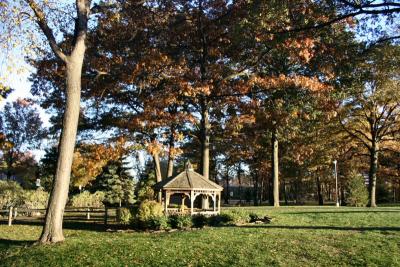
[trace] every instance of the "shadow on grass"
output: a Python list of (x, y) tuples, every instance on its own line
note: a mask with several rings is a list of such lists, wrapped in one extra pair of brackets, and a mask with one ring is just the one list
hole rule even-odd
[[(63, 229), (75, 230), (96, 231), (100, 232), (112, 228), (110, 229), (117, 230), (124, 230), (128, 227), (124, 225), (114, 224), (109, 224), (106, 226), (101, 222), (103, 221), (95, 220), (88, 221), (68, 220), (64, 220), (63, 225)], [(44, 222), (43, 220), (39, 220), (39, 219), (34, 220), (30, 219), (31, 220), (25, 219), (24, 220), (18, 219), (20, 220), (15, 220), (11, 223), (14, 225), (22, 225), (39, 226), (43, 226)], [(8, 223), (5, 221), (0, 221), (0, 225), (5, 225)]]
[(400, 231), (400, 227), (377, 227), (373, 226), (369, 227), (368, 226), (364, 227), (356, 227), (334, 226), (296, 226), (276, 225), (243, 225), (239, 226), (235, 226), (235, 227), (244, 228), (255, 228), (276, 229), (301, 230), (328, 230), (349, 231)]
[(400, 209), (398, 210), (342, 210), (334, 211), (336, 210), (328, 211), (310, 211), (292, 212), (282, 212), (282, 214), (344, 214), (349, 213), (347, 214), (356, 213), (399, 213), (400, 215)]
[(0, 237), (0, 248), (3, 247), (8, 248), (6, 247), (17, 246), (22, 246), (22, 247), (34, 245), (35, 241), (29, 240), (17, 240), (1, 239)]

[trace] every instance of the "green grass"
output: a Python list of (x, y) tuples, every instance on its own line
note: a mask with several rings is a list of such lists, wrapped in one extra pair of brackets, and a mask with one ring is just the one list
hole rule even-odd
[(50, 246), (31, 246), (32, 242), (38, 238), (42, 227), (35, 225), (15, 225), (11, 227), (0, 225), (0, 265), (5, 266), (176, 266), (344, 266), (400, 266), (400, 207), (388, 207), (372, 209), (364, 208), (302, 207), (284, 207), (276, 209), (269, 207), (245, 208), (245, 209), (270, 215), (274, 220), (270, 225), (250, 225), (235, 227), (206, 228), (201, 230), (165, 233), (111, 232), (73, 229), (65, 229), (66, 240), (64, 243)]

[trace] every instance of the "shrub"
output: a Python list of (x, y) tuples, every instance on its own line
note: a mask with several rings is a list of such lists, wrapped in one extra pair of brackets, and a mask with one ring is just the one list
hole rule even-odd
[(205, 215), (201, 214), (197, 214), (199, 215), (194, 215), (192, 218), (192, 223), (194, 227), (198, 228), (202, 228), (208, 224), (208, 219)]
[(191, 228), (193, 224), (192, 223), (192, 216), (188, 215), (171, 215), (169, 218), (169, 223), (172, 228), (183, 229)]
[(221, 215), (224, 219), (226, 224), (233, 224), (235, 225), (240, 224), (247, 223), (251, 220), (250, 219), (249, 213), (242, 210), (230, 210), (232, 211), (228, 211), (221, 213)]
[(105, 197), (105, 193), (101, 191), (96, 191), (96, 192), (92, 194), (87, 191), (85, 191), (72, 197), (71, 201), (71, 205), (74, 207), (88, 207), (99, 208), (104, 207), (104, 206), (103, 202)]
[(164, 216), (163, 211), (162, 205), (159, 203), (155, 201), (149, 200), (144, 200), (140, 205), (138, 210), (137, 219), (139, 223), (140, 226), (146, 229), (154, 229), (155, 227), (155, 222), (157, 222), (161, 219), (159, 218)]
[(360, 174), (354, 171), (352, 171), (349, 175), (347, 184), (347, 188), (346, 201), (350, 206), (354, 206), (359, 207), (366, 206), (368, 202), (368, 192), (366, 187), (364, 183), (364, 177)]
[(21, 186), (17, 183), (13, 181), (4, 181), (0, 180), (0, 209), (7, 209), (12, 206), (13, 207), (21, 205), (23, 201), (23, 195), (24, 191)]
[(158, 230), (165, 230), (170, 229), (169, 221), (167, 216), (163, 215), (161, 216), (155, 217), (150, 220), (150, 223), (151, 229)]
[(127, 208), (118, 208), (117, 211), (117, 218), (118, 222), (122, 223), (123, 224), (129, 224), (132, 218), (132, 215), (131, 211)]
[(41, 189), (36, 189), (38, 190), (28, 190), (24, 192), (23, 202), (22, 207), (28, 209), (45, 209), (47, 206), (49, 197), (49, 193)]

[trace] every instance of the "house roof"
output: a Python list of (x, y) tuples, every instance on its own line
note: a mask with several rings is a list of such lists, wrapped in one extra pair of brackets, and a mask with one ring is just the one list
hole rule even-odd
[(222, 191), (224, 187), (222, 187), (201, 175), (193, 170), (190, 163), (188, 163), (185, 170), (174, 177), (166, 179), (156, 184), (155, 183), (155, 188), (159, 189), (192, 190), (194, 189), (199, 190), (205, 190)]

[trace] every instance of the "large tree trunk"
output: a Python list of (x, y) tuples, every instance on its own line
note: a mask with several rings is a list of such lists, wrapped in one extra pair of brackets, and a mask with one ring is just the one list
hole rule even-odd
[(207, 179), (209, 179), (209, 161), (210, 157), (209, 152), (210, 154), (209, 147), (210, 143), (209, 128), (210, 130), (209, 117), (208, 106), (205, 100), (203, 100), (201, 104), (201, 121), (200, 130), (201, 138), (200, 136), (201, 146), (201, 167), (202, 175)]
[(272, 165), (273, 171), (272, 169), (273, 179), (273, 193), (274, 207), (279, 207), (279, 172), (278, 165), (279, 167), (278, 150), (278, 142), (276, 130), (275, 128), (272, 134), (272, 144), (273, 154), (272, 161)]
[(318, 197), (318, 201), (319, 205), (323, 206), (322, 205), (324, 204), (322, 190), (319, 174), (318, 172), (316, 176), (317, 193)]
[[(160, 161), (159, 155), (160, 154), (157, 153), (153, 154), (154, 167), (156, 179), (157, 182), (161, 182), (162, 180), (162, 176), (161, 172)], [(161, 203), (162, 201), (162, 193), (161, 191), (157, 193), (157, 201)]]
[(226, 186), (225, 195), (224, 193), (224, 198), (225, 204), (229, 204), (230, 194), (230, 187), (229, 176), (228, 167), (227, 165), (227, 169), (225, 177)]
[(175, 142), (174, 137), (175, 132), (173, 127), (171, 127), (171, 133), (169, 143), (169, 152), (168, 159), (167, 174), (167, 178), (171, 177), (173, 175), (174, 161), (174, 154), (173, 149), (174, 151), (174, 146)]
[[(201, 123), (201, 153), (202, 157), (201, 159), (202, 171), (202, 175), (207, 179), (209, 179), (209, 168), (210, 164), (209, 163), (210, 157), (209, 144), (210, 146), (209, 138), (210, 140), (209, 131), (210, 126), (209, 121), (209, 117), (208, 106), (207, 102), (204, 98), (201, 104), (201, 116), (202, 114)], [(203, 209), (207, 209), (209, 208), (209, 204), (208, 197), (203, 197), (202, 202), (202, 207)]]
[(63, 123), (59, 147), (59, 152), (56, 172), (46, 214), (45, 223), (39, 242), (42, 243), (50, 243), (59, 242), (64, 240), (62, 229), (63, 216), (64, 210), (68, 195), (71, 169), (76, 138), (80, 107), (81, 83), (81, 75), (84, 57), (86, 49), (85, 45), (88, 20), (89, 19), (91, 0), (76, 0), (75, 36), (73, 45), (71, 50), (71, 54), (68, 57), (58, 45), (55, 37), (46, 19), (46, 16), (41, 7), (37, 4), (35, 0), (25, 0), (34, 13), (36, 22), (46, 38), (55, 56), (64, 62), (66, 66), (66, 105), (63, 117)]
[(64, 210), (67, 200), (70, 180), (70, 176), (77, 131), (80, 107), (81, 81), (81, 73), (85, 49), (84, 44), (79, 51), (76, 51), (76, 54), (72, 55), (67, 65), (66, 76), (66, 107), (64, 112), (63, 125), (61, 136), (59, 153), (56, 174), (46, 214), (45, 223), (40, 239), (40, 243), (52, 243), (59, 242), (64, 240), (62, 229), (63, 217)]
[(377, 206), (376, 201), (376, 182), (377, 178), (378, 158), (378, 152), (377, 145), (373, 144), (372, 148), (370, 151), (370, 160), (369, 181), (369, 202), (368, 206), (371, 207), (375, 207)]
[(242, 203), (242, 188), (241, 171), (242, 171), (241, 168), (241, 163), (239, 162), (238, 166), (238, 170), (237, 174), (238, 178), (238, 184), (239, 188), (238, 186), (239, 191), (238, 189), (239, 193), (238, 191), (239, 197), (239, 205), (243, 204)]
[(160, 164), (160, 160), (158, 152), (157, 154), (156, 152), (153, 156), (154, 165), (154, 169), (157, 183), (162, 181), (161, 169)]
[(285, 204), (287, 207), (288, 203), (288, 199), (287, 190), (286, 185), (287, 187), (285, 180), (283, 180), (283, 188), (282, 186), (283, 190)]
[(254, 190), (253, 201), (254, 206), (258, 206), (259, 205), (258, 201), (259, 187), (259, 175), (257, 170), (256, 170), (253, 175)]

